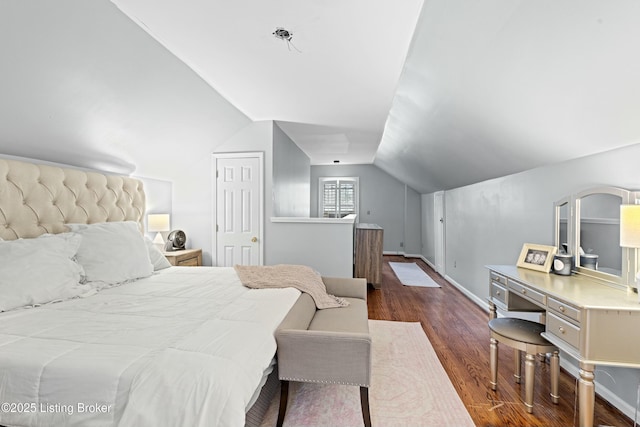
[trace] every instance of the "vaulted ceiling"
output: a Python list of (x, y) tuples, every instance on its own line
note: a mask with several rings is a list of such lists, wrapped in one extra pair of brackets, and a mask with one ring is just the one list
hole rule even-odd
[[(372, 163), (375, 155), (422, 4), (422, 0), (355, 0), (339, 1), (317, 0), (233, 0), (111, 0), (126, 14), (190, 67), (231, 103), (253, 120), (277, 120), (284, 131), (307, 153), (314, 164), (328, 164), (337, 159), (344, 163)], [(279, 28), (287, 30), (292, 38), (277, 38), (273, 33)]]
[[(159, 5), (155, 0), (113, 0), (122, 10), (152, 34), (251, 119), (276, 119), (284, 130), (310, 157), (313, 163), (373, 163), (421, 192), (448, 189), (519, 171), (640, 142), (640, 3), (635, 0), (533, 0), (424, 0), (351, 0), (338, 2), (294, 0), (225, 2), (206, 0), (165, 0)], [(294, 34), (289, 44), (271, 33), (280, 26)]]
[[(0, 152), (131, 173), (161, 176), (169, 160), (192, 167), (195, 155), (202, 157), (252, 120), (274, 120), (310, 156), (312, 164), (363, 164), (372, 163), (422, 193), (451, 188), (640, 142), (640, 3), (636, 0), (271, 0), (99, 0), (7, 0), (0, 3), (0, 53), (9, 66), (1, 68)], [(273, 35), (277, 28), (289, 30), (290, 40)], [(175, 150), (176, 146), (189, 143), (190, 150)]]

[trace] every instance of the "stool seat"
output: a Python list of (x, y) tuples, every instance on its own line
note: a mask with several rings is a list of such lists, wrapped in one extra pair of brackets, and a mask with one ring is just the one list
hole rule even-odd
[(489, 321), (489, 328), (494, 332), (504, 337), (530, 344), (537, 345), (551, 345), (548, 341), (539, 334), (545, 331), (545, 325), (536, 322), (514, 318), (496, 318)]
[(553, 403), (558, 403), (559, 355), (559, 349), (541, 335), (545, 330), (545, 325), (536, 322), (515, 318), (495, 318), (490, 320), (488, 324), (490, 331), (490, 352), (491, 376), (490, 385), (493, 390), (497, 389), (498, 365), (498, 346), (499, 342), (514, 348), (515, 361), (514, 366), (514, 375), (516, 383), (520, 383), (521, 373), (521, 354), (526, 352), (525, 365), (525, 405), (527, 412), (532, 413), (533, 407), (533, 384), (535, 369), (535, 355), (539, 353), (551, 353), (550, 365), (551, 385), (551, 395)]

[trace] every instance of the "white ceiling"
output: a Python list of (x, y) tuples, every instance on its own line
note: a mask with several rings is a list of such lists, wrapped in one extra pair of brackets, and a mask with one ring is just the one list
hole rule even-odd
[[(328, 1), (314, 0), (236, 1), (204, 0), (112, 0), (118, 7), (201, 76), (210, 85), (253, 120), (274, 120), (310, 156), (312, 163), (373, 163), (422, 193), (451, 188), (536, 167), (640, 142), (640, 3), (636, 0), (424, 0), (358, 0)], [(293, 32), (292, 47), (271, 35), (278, 26)]]
[[(345, 163), (372, 163), (375, 155), (423, 0), (358, 0), (338, 1), (316, 0), (244, 0), (238, 1), (202, 0), (112, 0), (120, 9), (194, 70), (224, 97), (253, 120), (281, 120), (281, 127), (310, 157), (314, 164), (332, 163), (336, 158)], [(271, 33), (281, 26), (293, 34), (291, 46)]]

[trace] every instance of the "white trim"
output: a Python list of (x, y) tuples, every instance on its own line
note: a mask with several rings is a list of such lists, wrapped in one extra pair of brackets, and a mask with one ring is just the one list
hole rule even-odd
[(473, 302), (488, 312), (489, 310), (488, 302), (485, 300), (478, 297), (472, 293), (463, 286), (455, 281), (453, 278), (448, 275), (443, 276), (447, 281), (461, 292), (466, 296)]
[[(317, 213), (318, 217), (323, 218), (324, 204), (324, 189), (323, 182), (328, 181), (335, 181), (339, 183), (339, 181), (350, 181), (355, 182), (355, 216), (359, 215), (359, 209), (360, 205), (359, 200), (360, 190), (359, 177), (351, 176), (349, 177), (345, 176), (337, 177), (327, 176), (323, 176), (318, 178), (318, 211)], [(336, 204), (338, 204), (339, 198), (339, 192), (336, 196)], [(339, 184), (338, 187), (339, 190)]]
[(422, 259), (423, 258), (421, 254), (411, 254), (403, 253), (403, 256), (406, 258), (418, 258)]
[(425, 257), (421, 255), (421, 259), (427, 264), (435, 271), (435, 265)]
[(583, 217), (580, 222), (596, 224), (614, 225), (618, 225), (621, 223), (620, 222), (619, 218), (604, 218), (587, 217)]
[(400, 251), (383, 251), (383, 255), (404, 255), (404, 252)]
[(271, 222), (278, 223), (335, 223), (355, 223), (357, 215), (353, 214), (349, 214), (343, 218), (329, 218), (307, 217), (270, 217)]
[(446, 216), (445, 195), (445, 191), (438, 191), (433, 194), (433, 206), (434, 248), (434, 270), (443, 276), (446, 275), (446, 226), (445, 221)]
[(406, 258), (418, 258), (425, 262), (428, 265), (435, 271), (435, 269), (433, 263), (431, 262), (421, 254), (407, 254), (401, 251), (383, 251), (383, 255), (391, 255), (402, 256)]
[(212, 265), (217, 264), (217, 233), (216, 229), (217, 201), (217, 163), (218, 159), (240, 158), (258, 158), (260, 171), (259, 172), (260, 179), (259, 202), (260, 207), (259, 212), (259, 221), (260, 225), (259, 240), (260, 244), (259, 253), (259, 265), (264, 265), (264, 253), (265, 247), (264, 236), (265, 222), (264, 218), (265, 204), (264, 200), (265, 184), (264, 152), (231, 152), (227, 153), (212, 153), (212, 172), (211, 176), (212, 182), (212, 224), (211, 228), (212, 232)]

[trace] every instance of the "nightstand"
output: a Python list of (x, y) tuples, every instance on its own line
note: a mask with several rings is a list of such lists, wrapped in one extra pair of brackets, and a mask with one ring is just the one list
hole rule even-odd
[(172, 266), (202, 266), (202, 249), (186, 249), (184, 250), (180, 250), (169, 252), (163, 252), (164, 255)]

